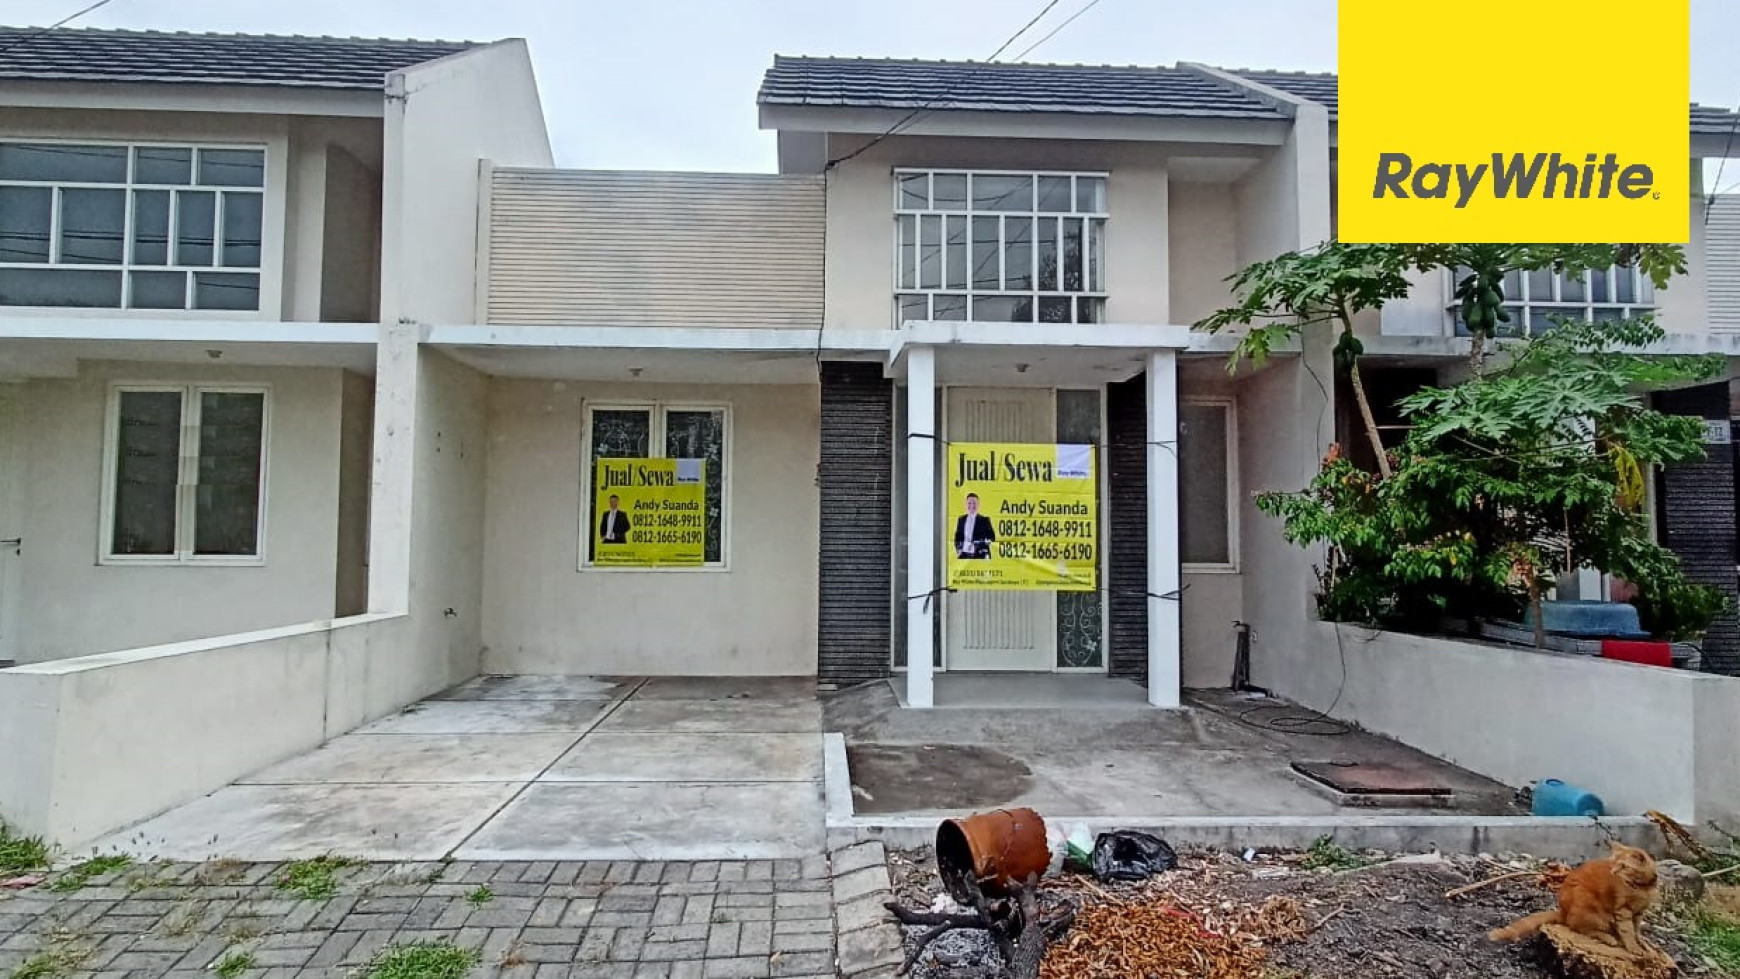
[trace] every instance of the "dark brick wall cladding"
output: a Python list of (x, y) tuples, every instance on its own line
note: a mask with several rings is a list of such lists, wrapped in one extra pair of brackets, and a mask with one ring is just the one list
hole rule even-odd
[(893, 384), (877, 363), (825, 363), (821, 365), (820, 507), (825, 518), (820, 527), (819, 580), (818, 681), (845, 685), (885, 677), (891, 674)]
[[(1735, 459), (1732, 445), (1709, 445), (1705, 462), (1666, 466), (1657, 478), (1657, 514), (1661, 542), (1679, 556), (1689, 580), (1721, 589), (1732, 597), (1740, 598), (1736, 577)], [(1655, 405), (1660, 411), (1715, 420), (1730, 417), (1728, 386), (1723, 383), (1655, 394)], [(1732, 615), (1713, 624), (1702, 646), (1704, 670), (1727, 675), (1740, 675), (1740, 621)]]
[(1107, 438), (1106, 463), (1109, 475), (1109, 515), (1112, 540), (1109, 557), (1109, 672), (1113, 675), (1147, 680), (1147, 617), (1146, 488), (1147, 480), (1145, 375), (1139, 375), (1127, 381), (1107, 385)]

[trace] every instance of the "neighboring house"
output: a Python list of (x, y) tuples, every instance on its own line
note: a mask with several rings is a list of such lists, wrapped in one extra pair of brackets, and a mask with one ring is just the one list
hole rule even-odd
[[(524, 46), (74, 31), (0, 38), (0, 378), (0, 538), (24, 538), (19, 555), (0, 550), (0, 641), (21, 666), (0, 673), (0, 738), (30, 756), (0, 769), (0, 797), (13, 821), (70, 840), (147, 815), (478, 673), (808, 675), (838, 685), (900, 674), (909, 704), (929, 706), (939, 672), (1103, 673), (1142, 680), (1154, 705), (1178, 705), (1181, 689), (1229, 682), (1239, 621), (1255, 626), (1257, 682), (1287, 667), (1291, 637), (1312, 617), (1312, 559), (1253, 510), (1252, 490), (1304, 485), (1338, 431), (1337, 390), (1326, 338), (1314, 334), (1261, 370), (1225, 371), (1232, 339), (1188, 329), (1229, 299), (1227, 279), (1245, 264), (1327, 240), (1333, 229), (1334, 79), (1198, 67), (1132, 68), (776, 57), (759, 93), (761, 124), (778, 138), (777, 175), (556, 170)], [(976, 594), (939, 590), (941, 448), (947, 441), (1087, 442), (1099, 447), (1099, 592)], [(597, 549), (599, 459), (620, 456), (703, 458), (706, 534), (683, 567), (622, 568)], [(1399, 389), (1461, 360), (1447, 293), (1429, 291), (1367, 325), (1376, 374), (1393, 365)], [(1704, 340), (1701, 271), (1654, 298), (1675, 331)], [(139, 772), (133, 791), (88, 798), (74, 776), (91, 744), (121, 755), (89, 762)], [(118, 706), (168, 690), (180, 709), (121, 731)], [(200, 767), (166, 775), (161, 758), (202, 744)], [(1694, 155), (1714, 126), (1693, 115)], [(1634, 281), (1625, 303), (1652, 302)]]
[(548, 165), (550, 156), (524, 45), (173, 34), (96, 30), (0, 30), (0, 382), (0, 538), (18, 542), (0, 550), (0, 659), (30, 663), (354, 615), (367, 610), (372, 429), (378, 323), (433, 313), (429, 280), (459, 296), (450, 308), (470, 311), (477, 158), (510, 156)]

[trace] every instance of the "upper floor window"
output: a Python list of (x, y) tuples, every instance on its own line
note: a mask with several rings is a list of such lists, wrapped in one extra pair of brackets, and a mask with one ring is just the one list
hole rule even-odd
[(0, 307), (64, 307), (157, 310), (259, 310), (265, 154), (261, 148), (146, 145), (0, 142)]
[[(1551, 326), (1554, 316), (1590, 322), (1617, 321), (1633, 316), (1653, 313), (1655, 308), (1654, 286), (1649, 277), (1636, 267), (1615, 267), (1574, 274), (1557, 273), (1549, 268), (1527, 272), (1513, 271), (1506, 276), (1504, 285), (1505, 307), (1511, 318), (1500, 333), (1507, 336), (1541, 332)], [(1460, 305), (1453, 303), (1450, 307), (1457, 335), (1466, 336), (1469, 332), (1460, 315)], [(1472, 272), (1468, 268), (1456, 268), (1453, 273), (1451, 288)]]
[(1007, 322), (1089, 323), (1103, 321), (1106, 177), (1102, 174), (896, 170), (897, 277), (898, 320), (967, 320)]

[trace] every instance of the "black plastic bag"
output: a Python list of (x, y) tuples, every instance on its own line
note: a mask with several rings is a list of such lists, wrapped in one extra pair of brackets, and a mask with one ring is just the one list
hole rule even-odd
[(1174, 868), (1177, 862), (1174, 850), (1163, 840), (1150, 834), (1133, 831), (1122, 830), (1101, 834), (1097, 837), (1091, 858), (1092, 872), (1100, 881), (1139, 881)]

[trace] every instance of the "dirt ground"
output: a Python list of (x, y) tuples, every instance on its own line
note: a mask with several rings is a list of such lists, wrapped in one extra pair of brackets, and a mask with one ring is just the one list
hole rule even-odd
[[(1042, 906), (1085, 909), (1112, 898), (1173, 904), (1218, 932), (1216, 922), (1250, 921), (1274, 897), (1301, 926), (1305, 937), (1260, 942), (1254, 969), (1220, 972), (1186, 966), (1164, 976), (1249, 975), (1259, 979), (1394, 979), (1411, 976), (1438, 979), (1499, 979), (1550, 976), (1535, 941), (1512, 946), (1490, 943), (1485, 932), (1552, 905), (1552, 897), (1532, 875), (1447, 900), (1447, 891), (1512, 870), (1538, 866), (1525, 858), (1404, 857), (1365, 856), (1379, 862), (1356, 869), (1307, 869), (1305, 853), (1262, 854), (1249, 861), (1236, 854), (1181, 854), (1177, 868), (1141, 884), (1097, 884), (1091, 877), (1066, 871), (1041, 883)], [(999, 975), (1000, 960), (981, 932), (954, 932), (933, 946), (941, 954), (922, 957), (910, 974), (918, 979), (980, 979)], [(890, 852), (889, 865), (897, 899), (907, 906), (936, 907), (942, 892), (929, 850)], [(1657, 913), (1643, 928), (1646, 937), (1674, 958), (1685, 976), (1725, 976), (1690, 953), (1668, 915)], [(907, 929), (908, 950), (923, 929)], [(1064, 967), (1045, 974), (1069, 975), (1072, 970)]]

